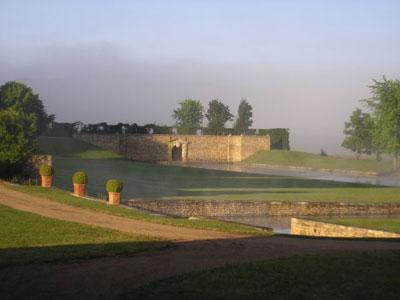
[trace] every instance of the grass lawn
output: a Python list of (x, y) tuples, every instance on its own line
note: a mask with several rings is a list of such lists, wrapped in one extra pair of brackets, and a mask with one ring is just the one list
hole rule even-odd
[(400, 293), (400, 251), (379, 251), (381, 252), (358, 253), (349, 253), (308, 256), (297, 256), (238, 266), (232, 266), (211, 270), (182, 275), (151, 283), (133, 291), (125, 296), (129, 299), (250, 299), (377, 299), (399, 299)]
[(352, 226), (364, 228), (377, 230), (381, 230), (400, 233), (400, 216), (395, 216), (391, 217), (367, 217), (369, 218), (361, 217), (336, 217), (324, 218), (320, 221), (331, 223), (342, 225)]
[(269, 230), (265, 230), (249, 226), (209, 219), (199, 219), (191, 220), (184, 218), (180, 218), (166, 217), (147, 213), (134, 208), (127, 208), (115, 206), (110, 206), (101, 201), (93, 201), (72, 196), (68, 193), (62, 190), (55, 188), (45, 189), (38, 186), (18, 185), (7, 185), (9, 188), (45, 198), (54, 201), (66, 204), (73, 206), (119, 216), (152, 222), (162, 224), (192, 228), (213, 230), (246, 234), (263, 235), (269, 235), (273, 234)]
[(43, 154), (48, 154), (57, 155), (87, 159), (118, 159), (122, 158), (122, 156), (111, 151), (105, 150), (87, 143), (81, 142), (81, 141), (66, 137), (39, 137), (38, 144), (38, 153)]
[(111, 256), (135, 253), (143, 251), (159, 249), (164, 248), (171, 245), (171, 243), (147, 237), (127, 234), (118, 231), (97, 227), (43, 217), (35, 214), (21, 211), (0, 205), (0, 267), (19, 264), (48, 262), (75, 259), (82, 259), (105, 256)]
[(271, 151), (260, 151), (244, 161), (244, 163), (252, 163), (273, 165), (290, 166), (303, 167), (315, 169), (321, 169), (353, 171), (370, 172), (375, 172), (379, 173), (392, 171), (392, 160), (383, 160), (379, 162), (374, 159), (356, 159), (332, 156), (323, 156), (310, 153), (295, 151), (273, 150)]
[[(277, 201), (354, 202), (371, 204), (382, 203), (400, 203), (400, 188), (388, 187), (379, 187), (349, 183), (288, 177), (242, 173), (173, 166), (128, 161), (123, 159), (110, 159), (106, 157), (95, 159), (82, 159), (82, 153), (99, 150), (85, 143), (67, 138), (41, 138), (41, 144), (42, 152), (53, 154), (55, 173), (54, 181), (56, 186), (66, 190), (71, 190), (71, 179), (74, 172), (78, 170), (84, 170), (88, 175), (89, 179), (88, 188), (89, 194), (98, 197), (105, 197), (105, 182), (111, 178), (120, 178), (125, 184), (123, 195), (124, 199), (173, 199), (214, 200), (254, 200)], [(61, 147), (69, 150), (60, 155), (60, 151), (56, 151), (54, 147)], [(59, 139), (57, 144), (51, 139)]]

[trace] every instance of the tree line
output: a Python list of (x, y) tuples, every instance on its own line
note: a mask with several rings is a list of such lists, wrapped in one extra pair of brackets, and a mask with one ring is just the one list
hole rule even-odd
[[(176, 125), (187, 130), (189, 132), (193, 131), (202, 127), (204, 116), (208, 121), (208, 130), (210, 134), (220, 135), (224, 133), (225, 126), (228, 121), (233, 121), (234, 115), (230, 112), (230, 108), (218, 99), (214, 99), (209, 102), (207, 111), (204, 114), (204, 108), (199, 100), (186, 99), (178, 103), (178, 108), (174, 110), (172, 115), (176, 122)], [(253, 124), (252, 115), (252, 107), (245, 98), (240, 101), (240, 102), (235, 122), (233, 128), (235, 133), (240, 134), (245, 134)]]
[(369, 86), (371, 97), (361, 100), (362, 105), (369, 111), (365, 112), (358, 108), (352, 113), (349, 121), (345, 123), (345, 127), (344, 131), (345, 137), (342, 146), (354, 152), (358, 158), (363, 154), (369, 155), (374, 154), (379, 161), (382, 154), (392, 155), (394, 160), (394, 170), (399, 170), (400, 138), (400, 81), (396, 79), (390, 81), (384, 76), (382, 81), (373, 80), (373, 84)]

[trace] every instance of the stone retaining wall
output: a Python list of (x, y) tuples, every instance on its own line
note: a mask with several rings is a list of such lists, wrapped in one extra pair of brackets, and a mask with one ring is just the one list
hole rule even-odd
[(184, 217), (195, 216), (207, 216), (211, 217), (226, 216), (249, 216), (254, 215), (281, 216), (325, 216), (336, 215), (334, 216), (349, 215), (353, 216), (360, 215), (400, 215), (400, 204), (384, 204), (370, 205), (364, 204), (342, 203), (308, 202), (279, 202), (257, 201), (212, 201), (190, 200), (130, 200), (126, 203), (130, 206), (155, 212), (171, 215)]
[(173, 144), (185, 144), (185, 157), (184, 161), (205, 161), (228, 162), (239, 162), (257, 152), (263, 150), (270, 150), (270, 136), (242, 136), (196, 135), (177, 135), (155, 134), (150, 135), (118, 134), (80, 134), (73, 137), (105, 149), (113, 151), (122, 155), (131, 160), (144, 161), (168, 161), (172, 159), (171, 154), (171, 148)]
[(400, 233), (395, 233), (377, 230), (368, 229), (349, 226), (340, 225), (321, 222), (303, 219), (291, 218), (291, 234), (296, 235), (312, 236), (325, 237), (334, 237), (357, 238), (400, 238)]

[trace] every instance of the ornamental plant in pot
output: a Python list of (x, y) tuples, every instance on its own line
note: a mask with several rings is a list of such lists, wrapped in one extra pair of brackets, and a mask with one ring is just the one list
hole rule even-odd
[(121, 201), (121, 192), (123, 188), (123, 182), (120, 180), (115, 179), (111, 179), (107, 181), (106, 186), (106, 190), (108, 193), (108, 204), (113, 205), (119, 205)]
[(54, 173), (54, 169), (52, 166), (48, 165), (42, 165), (39, 170), (39, 173), (41, 177), (41, 186), (47, 188), (51, 187), (52, 185), (52, 181)]
[(86, 173), (82, 171), (77, 171), (79, 172), (75, 172), (72, 178), (74, 190), (74, 194), (77, 196), (85, 196), (86, 194), (86, 185), (88, 181), (88, 178)]

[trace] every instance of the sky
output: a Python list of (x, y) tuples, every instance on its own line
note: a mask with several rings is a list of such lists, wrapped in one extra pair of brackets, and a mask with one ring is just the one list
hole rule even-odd
[(270, 1), (189, 1), (115, 1), (94, 1), (0, 0), (0, 84), (13, 80), (24, 82), (40, 95), (48, 112), (56, 114), (57, 121), (64, 122), (82, 121), (86, 123), (102, 122), (154, 123), (173, 126), (172, 112), (180, 101), (186, 98), (199, 99), (206, 108), (209, 101), (216, 98), (229, 105), (235, 115), (241, 98), (246, 98), (253, 107), (253, 128), (290, 128), (292, 149), (317, 152), (322, 148), (329, 154), (344, 153), (340, 145), (343, 139), (344, 123), (356, 107), (360, 106), (359, 100), (369, 96), (369, 84), (383, 76), (400, 79), (400, 1), (341, 1), (282, 0)]

